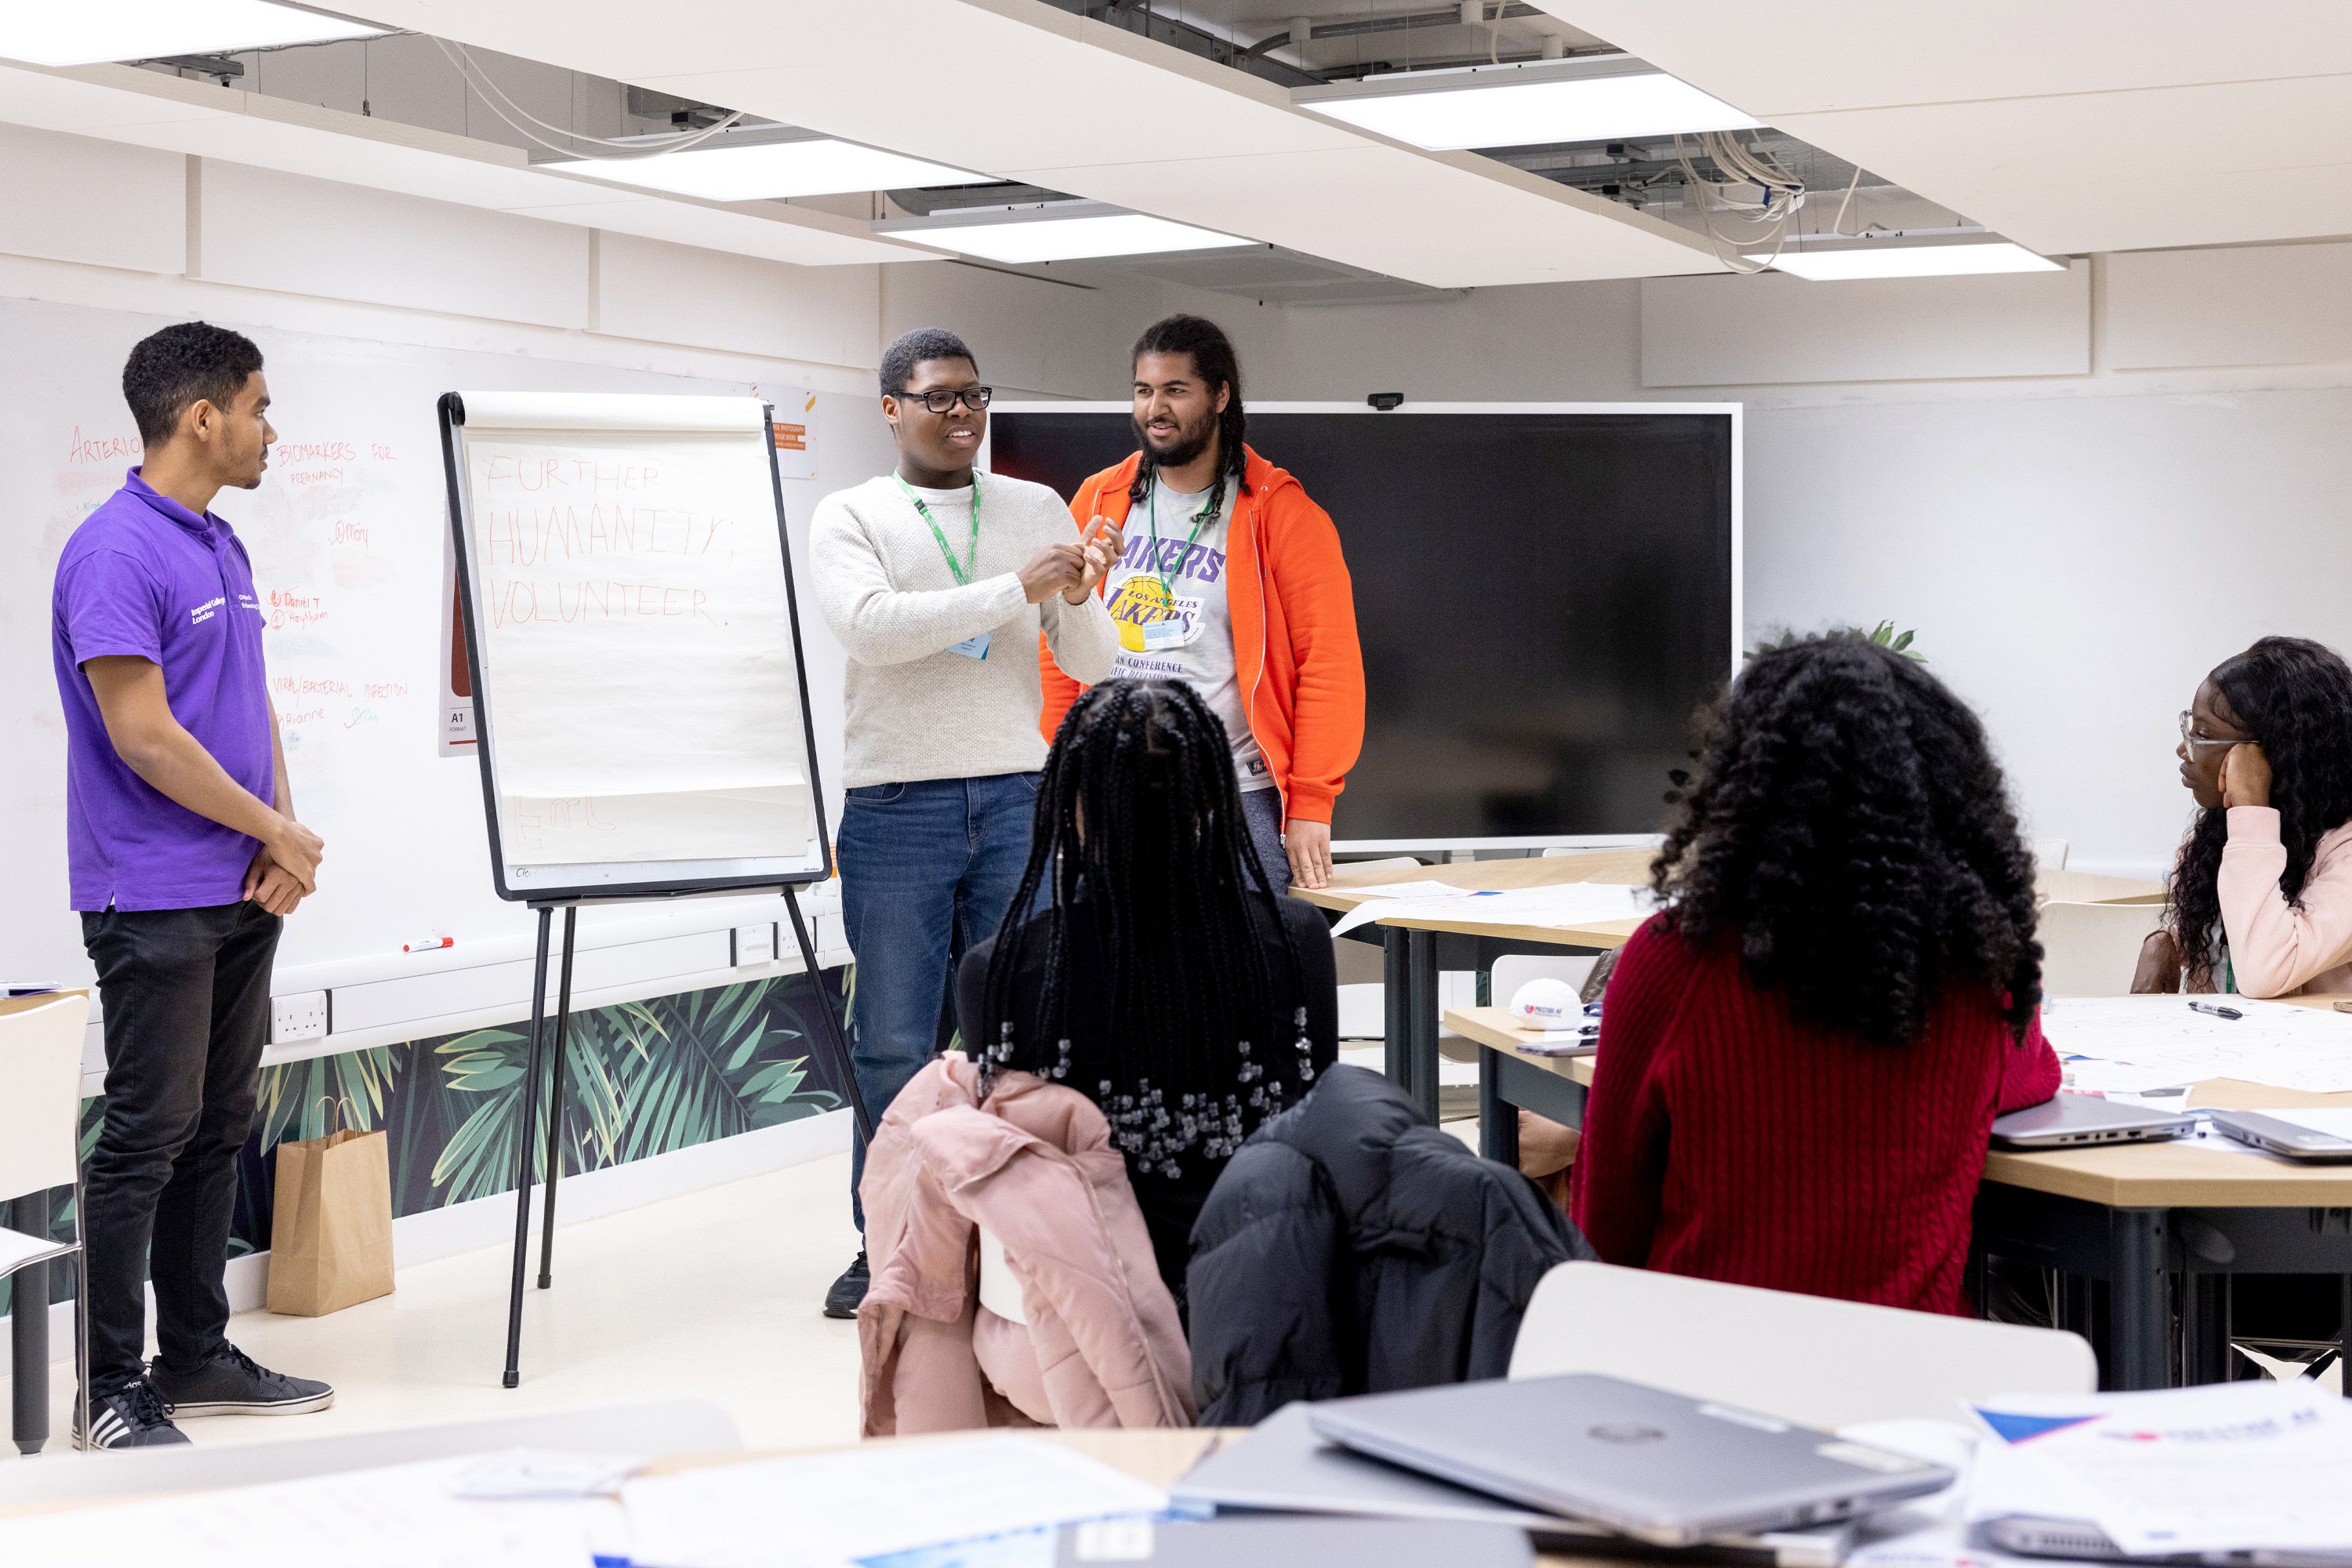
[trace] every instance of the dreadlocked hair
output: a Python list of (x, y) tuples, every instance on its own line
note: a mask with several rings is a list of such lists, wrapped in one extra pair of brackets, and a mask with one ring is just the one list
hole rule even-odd
[[(984, 1079), (1005, 1067), (1071, 1082), (1106, 1111), (1116, 1143), (1146, 1169), (1174, 1177), (1177, 1156), (1195, 1148), (1213, 1159), (1228, 1156), (1258, 1124), (1300, 1099), (1314, 1078), (1302, 1005), (1287, 1017), (1277, 1014), (1267, 955), (1250, 906), (1255, 900), (1281, 933), (1297, 997), (1305, 998), (1305, 967), (1249, 839), (1225, 728), (1199, 695), (1183, 682), (1111, 679), (1082, 693), (1065, 716), (1040, 782), (1030, 856), (1010, 909), (1028, 911), (1049, 887), (1052, 902), (1038, 920), (1011, 919), (999, 933), (985, 978), (980, 1052)], [(1013, 1037), (1014, 984), (1028, 943), (1045, 942), (1041, 1038)], [(1069, 994), (1076, 984), (1108, 988), (1114, 1039), (1069, 1038)], [(1101, 967), (1073, 974), (1069, 943), (1074, 919), (1087, 921), (1100, 942)]]
[[(2352, 669), (2338, 654), (2314, 640), (2267, 637), (2213, 669), (2210, 676), (2242, 729), (2258, 743), (2273, 772), (2270, 804), (2278, 810), (2286, 861), (2278, 887), (2289, 904), (2297, 907), (2322, 836), (2352, 819)], [(2168, 928), (2193, 981), (2210, 982), (2221, 917), (2217, 877), (2228, 834), (2226, 808), (2200, 810), (2171, 878)]]
[[(1132, 348), (1131, 363), (1148, 353), (1189, 354), (1197, 377), (1213, 388), (1223, 385), (1230, 395), (1217, 423), (1222, 481), (1230, 480), (1236, 494), (1250, 494), (1245, 477), (1245, 420), (1241, 376), (1235, 352), (1224, 331), (1205, 318), (1180, 313), (1164, 318), (1147, 328)], [(1141, 503), (1156, 479), (1157, 464), (1148, 445), (1143, 445), (1138, 470), (1129, 490), (1130, 503)]]
[(1752, 658), (1713, 717), (1696, 783), (1653, 868), (1654, 889), (1675, 903), (1665, 917), (1687, 941), (1736, 940), (1750, 983), (1780, 993), (1801, 1021), (1895, 1047), (1916, 1040), (1949, 986), (1981, 989), (2021, 1039), (2042, 996), (2033, 865), (1977, 717), (1923, 666), (1850, 633), (1799, 639)]

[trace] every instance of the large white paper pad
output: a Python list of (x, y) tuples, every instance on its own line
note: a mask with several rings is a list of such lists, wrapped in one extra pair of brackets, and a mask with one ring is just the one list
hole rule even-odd
[(623, 1492), (637, 1568), (820, 1568), (918, 1547), (1093, 1519), (1160, 1512), (1167, 1506), (1165, 1494), (1096, 1460), (1040, 1438), (990, 1437), (887, 1447), (722, 1466), (628, 1482)]
[(519, 865), (803, 857), (816, 834), (782, 543), (765, 442), (756, 431), (474, 428), (466, 440), (469, 536), (477, 626), (507, 860)]
[(2157, 1086), (2150, 1079), (2182, 1085), (2223, 1077), (2318, 1094), (2352, 1089), (2352, 1016), (2229, 994), (2197, 999), (2242, 1014), (2233, 1020), (2194, 1010), (2182, 996), (2053, 999), (2043, 1004), (2043, 1029), (2061, 1058), (2077, 1056), (2145, 1069), (2142, 1074), (2080, 1073), (2082, 1080), (2134, 1093)]

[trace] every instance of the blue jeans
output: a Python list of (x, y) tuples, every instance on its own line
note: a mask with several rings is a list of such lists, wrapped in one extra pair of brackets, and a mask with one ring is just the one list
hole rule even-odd
[[(967, 951), (995, 933), (1015, 893), (1028, 857), (1039, 774), (1017, 773), (864, 786), (847, 791), (838, 838), (845, 930), (856, 963), (850, 1047), (860, 1095), (877, 1125), (905, 1084), (934, 1056), (955, 965)], [(863, 1173), (865, 1144), (859, 1138), (853, 1151), (853, 1215), (862, 1232), (863, 1212), (856, 1188)]]
[(1282, 795), (1280, 790), (1271, 788), (1244, 793), (1242, 796), (1243, 815), (1251, 842), (1275, 893), (1286, 894), (1292, 882), (1282, 835)]

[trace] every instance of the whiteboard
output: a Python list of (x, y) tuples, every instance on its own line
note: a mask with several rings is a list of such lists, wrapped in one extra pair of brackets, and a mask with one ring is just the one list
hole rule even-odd
[[(280, 439), (260, 489), (225, 491), (214, 506), (246, 542), (270, 620), (264, 644), (299, 816), (328, 842), (319, 890), (285, 924), (272, 988), (281, 994), (382, 981), (404, 983), (530, 957), (534, 922), (524, 910), (498, 898), (488, 868), (483, 797), (471, 746), (443, 756), (441, 724), (450, 662), (451, 532), (435, 402), (450, 386), (746, 395), (766, 393), (782, 405), (786, 388), (506, 352), (509, 336), (490, 323), (465, 334), (475, 348), (439, 348), (277, 329), (265, 318), (273, 302), (257, 297), (257, 320), (216, 313), (263, 348)], [(141, 448), (120, 388), (121, 365), (132, 344), (174, 318), (61, 303), (0, 299), (0, 363), (41, 366), (41, 391), (0, 420), (0, 509), (16, 552), (0, 580), (0, 974), (82, 984), (92, 977), (67, 889), (64, 721), (50, 663), (49, 601), (58, 557), (73, 529), (120, 485)], [(797, 550), (818, 497), (887, 469), (894, 449), (871, 397), (828, 393), (800, 415), (816, 473), (782, 481)], [(579, 922), (583, 951), (613, 942), (777, 919), (773, 895), (703, 900), (674, 912), (587, 910)], [(827, 821), (838, 811), (843, 655), (821, 620), (807, 617), (806, 658)], [(453, 941), (447, 952), (406, 953), (409, 942), (432, 935)], [(661, 350), (639, 344), (643, 363), (660, 363)]]
[(759, 397), (472, 391), (440, 399), (444, 451), (463, 594), (494, 879), (501, 898), (541, 900), (678, 892), (824, 879), (829, 870), (771, 410)]

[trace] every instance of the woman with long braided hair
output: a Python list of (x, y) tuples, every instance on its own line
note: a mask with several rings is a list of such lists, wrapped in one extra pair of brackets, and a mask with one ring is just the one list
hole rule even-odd
[(959, 972), (957, 1001), (965, 1041), (988, 1071), (1024, 1070), (1080, 1090), (1106, 1112), (1150, 1229), (1160, 1270), (1181, 1303), (1192, 1224), (1233, 1152), (1265, 1120), (1300, 1100), (1335, 1058), (1337, 1032), (1336, 973), (1329, 934), (1314, 908), (1275, 893), (1251, 845), (1224, 727), (1186, 683), (1112, 679), (1087, 690), (1066, 714), (1042, 775), (1029, 859), (1011, 909), (1038, 911), (971, 951)]

